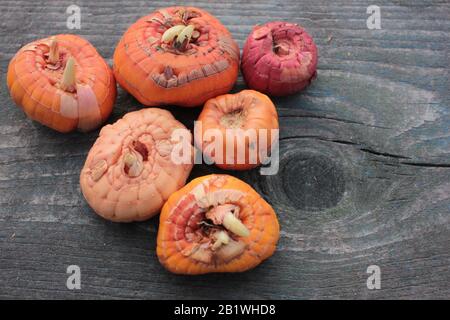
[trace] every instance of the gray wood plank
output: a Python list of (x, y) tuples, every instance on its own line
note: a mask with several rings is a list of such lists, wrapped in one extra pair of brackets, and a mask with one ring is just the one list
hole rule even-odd
[[(78, 179), (86, 154), (99, 133), (61, 135), (27, 119), (9, 97), (6, 86), (6, 72), (9, 60), (21, 46), (35, 39), (57, 33), (75, 33), (86, 37), (110, 63), (117, 42), (130, 24), (145, 13), (177, 2), (171, 1), (137, 1), (125, 0), (77, 1), (82, 11), (82, 30), (66, 30), (66, 9), (73, 1), (45, 1), (5, 0), (0, 2), (0, 59), (2, 116), (0, 122), (0, 298), (201, 298), (264, 298), (297, 299), (338, 298), (387, 299), (450, 298), (450, 232), (450, 152), (449, 77), (450, 3), (440, 0), (380, 0), (382, 30), (368, 30), (366, 8), (372, 1), (272, 1), (198, 1), (190, 3), (214, 13), (231, 31), (241, 47), (253, 24), (278, 19), (300, 23), (314, 36), (320, 52), (318, 79), (302, 93), (289, 97), (273, 99), (281, 116), (280, 171), (277, 176), (260, 176), (257, 170), (231, 173), (248, 182), (270, 202), (278, 213), (282, 229), (280, 243), (275, 255), (256, 269), (242, 274), (212, 275), (197, 277), (176, 276), (168, 273), (159, 265), (155, 253), (157, 218), (143, 223), (115, 224), (99, 219), (86, 204), (79, 189)], [(140, 109), (139, 102), (121, 89), (110, 124), (129, 111)], [(66, 288), (66, 267), (73, 264), (80, 265), (82, 272), (82, 290), (72, 292)], [(382, 290), (368, 290), (366, 268), (374, 264), (380, 266), (382, 273)], [(200, 110), (168, 107), (182, 122), (191, 127)], [(196, 166), (191, 177), (222, 171), (210, 166)], [(245, 88), (241, 76), (234, 91)]]

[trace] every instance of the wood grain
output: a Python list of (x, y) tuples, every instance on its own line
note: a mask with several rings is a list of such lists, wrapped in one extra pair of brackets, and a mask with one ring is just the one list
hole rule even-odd
[[(110, 63), (116, 43), (130, 24), (145, 13), (176, 1), (75, 1), (82, 9), (82, 30), (67, 30), (65, 9), (74, 1), (44, 1), (2, 0), (0, 4), (0, 59), (2, 116), (0, 122), (0, 298), (159, 298), (241, 299), (245, 298), (300, 299), (336, 298), (387, 299), (450, 298), (450, 153), (449, 76), (450, 4), (443, 0), (380, 0), (375, 3), (381, 7), (382, 30), (368, 30), (366, 9), (373, 1), (285, 1), (198, 1), (190, 3), (214, 13), (229, 29), (241, 47), (253, 24), (274, 20), (288, 20), (302, 24), (313, 36), (319, 48), (318, 79), (302, 93), (290, 97), (274, 99), (280, 115), (280, 172), (274, 176), (260, 176), (258, 170), (231, 173), (248, 182), (272, 204), (279, 215), (282, 231), (278, 249), (274, 257), (248, 273), (194, 277), (173, 276), (160, 266), (155, 256), (157, 219), (135, 224), (113, 224), (96, 217), (84, 200), (79, 189), (79, 174), (88, 150), (99, 133), (61, 135), (27, 119), (11, 100), (6, 87), (6, 70), (10, 59), (21, 46), (35, 39), (58, 33), (75, 33), (87, 38)], [(107, 123), (112, 123), (127, 112), (141, 108), (136, 100), (120, 89), (114, 112)], [(70, 292), (66, 287), (66, 267), (73, 264), (79, 265), (82, 273), (82, 290)], [(366, 268), (374, 264), (380, 266), (382, 273), (382, 290), (368, 290)], [(168, 107), (182, 122), (191, 128), (200, 111)], [(192, 177), (221, 171), (211, 166), (195, 166)], [(245, 88), (241, 76), (234, 92)]]

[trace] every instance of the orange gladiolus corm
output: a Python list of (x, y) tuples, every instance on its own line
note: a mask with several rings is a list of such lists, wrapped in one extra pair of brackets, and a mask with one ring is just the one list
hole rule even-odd
[(76, 35), (63, 34), (35, 41), (26, 45), (20, 49), (10, 62), (7, 77), (7, 84), (11, 95), (16, 104), (21, 107), (28, 117), (60, 132), (81, 131), (90, 131), (100, 126), (110, 115), (116, 96), (116, 85), (112, 72), (105, 61), (88, 41)]
[(271, 155), (272, 146), (277, 143), (279, 126), (276, 108), (268, 96), (253, 90), (244, 90), (238, 93), (221, 95), (207, 101), (198, 119), (201, 130), (195, 136), (195, 143), (203, 152), (204, 156), (213, 161), (215, 165), (223, 169), (234, 170), (247, 170), (258, 166)]
[(169, 104), (190, 107), (202, 105), (208, 99), (227, 92), (232, 88), (237, 78), (239, 63), (239, 48), (229, 32), (214, 16), (203, 10), (192, 7), (171, 7), (158, 10), (140, 19), (129, 28), (120, 41), (114, 53), (114, 73), (118, 83), (144, 105), (153, 106)]
[(246, 183), (234, 177), (227, 175), (209, 175), (195, 179), (171, 196), (162, 208), (157, 240), (157, 254), (160, 261), (167, 270), (175, 273), (192, 275), (219, 272), (242, 272), (255, 267), (274, 253), (279, 237), (279, 226), (276, 214), (270, 205), (254, 190)]

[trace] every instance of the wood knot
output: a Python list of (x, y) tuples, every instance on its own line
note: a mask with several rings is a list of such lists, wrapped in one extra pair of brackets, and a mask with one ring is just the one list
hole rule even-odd
[(285, 193), (294, 206), (298, 209), (317, 211), (337, 206), (345, 191), (345, 182), (343, 170), (333, 159), (320, 155), (315, 155), (293, 154), (282, 166), (280, 178), (283, 182), (283, 186)]

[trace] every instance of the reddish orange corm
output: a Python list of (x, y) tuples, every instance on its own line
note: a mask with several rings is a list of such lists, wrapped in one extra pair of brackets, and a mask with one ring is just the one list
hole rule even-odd
[(209, 175), (195, 179), (171, 196), (163, 207), (161, 214), (157, 242), (157, 254), (160, 261), (168, 270), (175, 273), (192, 275), (219, 272), (242, 272), (255, 267), (274, 253), (279, 236), (279, 226), (276, 214), (270, 205), (260, 197), (258, 193), (241, 180), (228, 175)]
[(189, 107), (202, 105), (208, 99), (227, 92), (232, 88), (237, 78), (239, 62), (239, 48), (229, 32), (214, 16), (203, 10), (192, 7), (171, 7), (158, 10), (140, 19), (127, 30), (117, 47), (114, 54), (114, 73), (118, 83), (144, 105), (151, 106), (170, 104)]
[(258, 166), (270, 156), (272, 147), (277, 142), (279, 125), (276, 108), (268, 96), (253, 90), (244, 90), (235, 94), (227, 94), (216, 97), (207, 101), (198, 119), (198, 125), (201, 125), (201, 131), (195, 135), (195, 144), (202, 150), (204, 155), (222, 169), (235, 170), (247, 170)]

